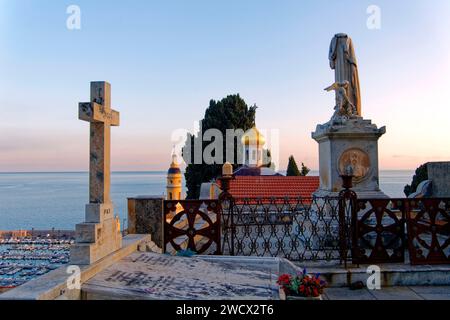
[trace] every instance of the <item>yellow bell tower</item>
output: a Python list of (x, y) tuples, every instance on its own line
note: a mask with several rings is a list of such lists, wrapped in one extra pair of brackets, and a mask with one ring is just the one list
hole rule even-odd
[(166, 195), (167, 200), (182, 200), (182, 174), (178, 163), (176, 154), (174, 152), (172, 155), (172, 162), (168, 171), (167, 178), (167, 187), (166, 185), (167, 197)]

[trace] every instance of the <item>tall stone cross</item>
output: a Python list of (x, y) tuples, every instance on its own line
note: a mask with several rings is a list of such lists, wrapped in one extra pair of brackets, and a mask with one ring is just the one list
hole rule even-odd
[(79, 103), (79, 119), (90, 122), (90, 157), (89, 190), (89, 202), (86, 206), (85, 221), (76, 225), (76, 243), (71, 246), (70, 258), (72, 264), (80, 265), (91, 264), (120, 249), (122, 245), (119, 218), (114, 216), (114, 207), (110, 197), (110, 160), (111, 126), (119, 126), (119, 113), (111, 109), (111, 85), (106, 82), (91, 82), (91, 102)]
[(91, 82), (90, 91), (90, 102), (85, 102), (79, 103), (79, 119), (90, 122), (90, 159), (89, 192), (89, 202), (93, 204), (110, 203), (110, 156), (111, 134), (111, 126), (119, 126), (120, 122), (120, 117), (119, 112), (111, 109), (111, 85), (107, 82)]

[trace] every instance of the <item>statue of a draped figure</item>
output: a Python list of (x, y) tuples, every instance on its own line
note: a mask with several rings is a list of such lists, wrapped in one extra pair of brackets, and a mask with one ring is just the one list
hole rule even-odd
[[(334, 89), (345, 87), (345, 90), (336, 90), (337, 100), (343, 101), (347, 101), (349, 106), (348, 108), (341, 108), (350, 111), (345, 113), (349, 116), (361, 116), (361, 105), (360, 88), (357, 62), (354, 50), (352, 39), (345, 34), (341, 33), (335, 35), (332, 40), (330, 45), (329, 56), (330, 65), (331, 69), (335, 70), (335, 80)], [(345, 97), (341, 96), (345, 94)]]

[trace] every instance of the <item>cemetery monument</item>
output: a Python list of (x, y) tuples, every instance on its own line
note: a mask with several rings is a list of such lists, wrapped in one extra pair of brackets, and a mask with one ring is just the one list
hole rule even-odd
[(120, 219), (114, 216), (114, 207), (110, 197), (110, 158), (111, 126), (119, 126), (119, 112), (111, 109), (111, 85), (107, 82), (91, 82), (91, 97), (90, 102), (79, 104), (79, 119), (90, 123), (90, 155), (89, 178), (89, 202), (86, 206), (85, 217), (85, 222), (76, 225), (76, 242), (71, 249), (71, 264), (83, 265), (91, 264), (120, 249), (122, 245), (122, 238), (120, 230)]
[(352, 40), (345, 34), (336, 34), (332, 39), (329, 52), (330, 67), (335, 71), (335, 82), (324, 90), (329, 91), (335, 91), (336, 102), (334, 114), (328, 122), (317, 126), (316, 131), (312, 133), (312, 138), (319, 143), (319, 156), (320, 186), (315, 195), (320, 197), (327, 196), (337, 196), (342, 187), (342, 180), (340, 176), (344, 174), (353, 174), (353, 189), (358, 196), (376, 198), (387, 197), (379, 188), (378, 145), (378, 140), (386, 131), (385, 127), (379, 128), (368, 119), (364, 119), (362, 115), (358, 66)]

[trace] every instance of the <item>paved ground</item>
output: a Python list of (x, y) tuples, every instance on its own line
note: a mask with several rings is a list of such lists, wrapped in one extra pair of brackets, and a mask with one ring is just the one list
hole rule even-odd
[(327, 288), (323, 297), (324, 300), (450, 300), (450, 286), (414, 286), (408, 287), (385, 287), (380, 290), (370, 290), (366, 289), (356, 290), (351, 290), (348, 288)]

